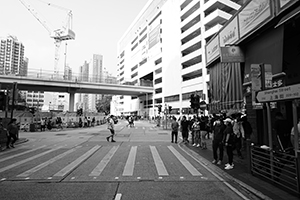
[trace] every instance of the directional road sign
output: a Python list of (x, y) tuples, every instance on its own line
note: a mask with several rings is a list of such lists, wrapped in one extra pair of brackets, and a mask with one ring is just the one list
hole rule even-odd
[(300, 84), (297, 84), (293, 85), (267, 90), (262, 91), (258, 92), (256, 97), (259, 102), (268, 102), (284, 100), (295, 99), (300, 98)]

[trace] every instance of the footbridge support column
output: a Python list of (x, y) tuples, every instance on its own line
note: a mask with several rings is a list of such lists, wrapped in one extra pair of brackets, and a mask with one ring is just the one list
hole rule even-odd
[(75, 92), (71, 91), (73, 92), (69, 92), (69, 112), (74, 112), (74, 108), (75, 98)]

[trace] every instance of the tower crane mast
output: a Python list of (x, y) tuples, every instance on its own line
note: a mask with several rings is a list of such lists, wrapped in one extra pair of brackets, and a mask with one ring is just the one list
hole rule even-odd
[(73, 40), (75, 39), (75, 34), (73, 30), (72, 29), (72, 11), (63, 7), (51, 3), (47, 3), (43, 1), (40, 2), (46, 3), (49, 7), (50, 6), (63, 10), (67, 11), (67, 18), (64, 26), (58, 29), (50, 29), (46, 21), (42, 19), (32, 6), (29, 4), (24, 0), (19, 0), (25, 7), (42, 25), (48, 32), (50, 36), (50, 37), (54, 39), (55, 49), (54, 71), (54, 75), (56, 75), (57, 77), (59, 70), (58, 72), (59, 52), (60, 46), (62, 41)]

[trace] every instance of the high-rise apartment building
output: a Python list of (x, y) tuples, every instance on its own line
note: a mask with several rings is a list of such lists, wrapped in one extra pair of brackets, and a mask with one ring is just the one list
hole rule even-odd
[[(24, 45), (14, 36), (9, 35), (5, 38), (1, 39), (0, 50), (0, 74), (3, 75), (14, 74), (18, 75), (22, 75), (24, 72)], [(24, 73), (27, 74), (27, 73), (28, 72)], [(22, 74), (19, 73), (21, 72)]]
[[(84, 111), (88, 111), (89, 109), (89, 96), (88, 94), (84, 94), (81, 93), (77, 94), (78, 98), (77, 98), (78, 100), (76, 104), (76, 109), (81, 108), (83, 108)], [(89, 64), (86, 60), (83, 65), (79, 67), (79, 81), (84, 82), (88, 82), (89, 80)]]
[(149, 0), (145, 6), (124, 34), (118, 43), (118, 80), (121, 82), (129, 82), (132, 84), (140, 84), (145, 80), (149, 80), (153, 82), (154, 88), (153, 94), (141, 94), (138, 98), (134, 97), (114, 97), (118, 102), (118, 110), (115, 114), (134, 114), (149, 116), (158, 116), (157, 105), (162, 105), (163, 109), (168, 106), (172, 106), (172, 114), (186, 114), (190, 112), (190, 95), (196, 93), (201, 96), (201, 100), (208, 102), (209, 78), (209, 73), (206, 68), (205, 63), (205, 45), (223, 26), (237, 11), (246, 0)]
[[(93, 66), (92, 71), (92, 78), (91, 76), (92, 82), (98, 83), (103, 82), (103, 56), (98, 54), (94, 54), (93, 57), (92, 62)], [(97, 101), (101, 99), (102, 98), (102, 94), (90, 94), (89, 100), (90, 100), (89, 106), (90, 111), (96, 111), (96, 105)]]

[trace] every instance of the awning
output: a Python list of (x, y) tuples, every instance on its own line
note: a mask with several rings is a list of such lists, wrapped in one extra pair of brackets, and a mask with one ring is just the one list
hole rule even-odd
[(231, 109), (237, 110), (242, 109), (243, 102), (242, 83), (242, 79), (241, 68), (240, 63), (218, 63), (210, 69), (210, 98), (211, 102), (208, 106), (210, 113), (218, 113), (222, 111), (229, 110), (233, 110)]
[(275, 27), (276, 28), (280, 26), (289, 20), (296, 16), (300, 13), (300, 7), (298, 7), (286, 15), (282, 17), (282, 18), (279, 22)]

